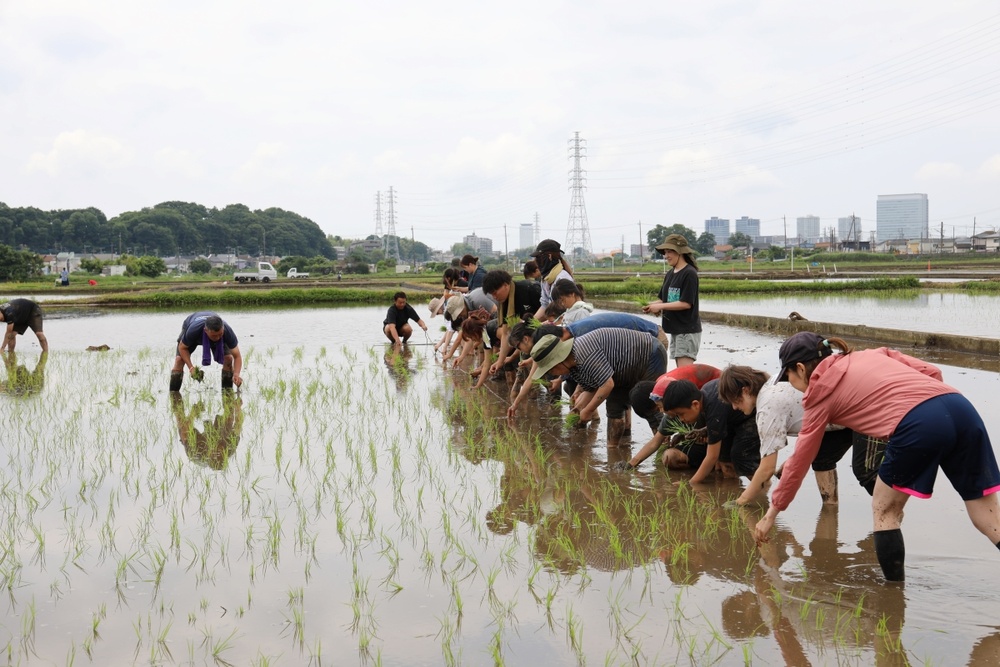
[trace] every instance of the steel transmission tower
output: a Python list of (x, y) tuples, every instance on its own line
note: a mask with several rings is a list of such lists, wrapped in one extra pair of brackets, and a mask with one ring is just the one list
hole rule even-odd
[(586, 178), (585, 173), (580, 164), (586, 150), (585, 141), (580, 138), (579, 132), (575, 132), (573, 139), (569, 140), (570, 152), (574, 165), (570, 173), (570, 179), (571, 201), (568, 226), (566, 236), (566, 245), (574, 258), (584, 257), (589, 259), (592, 255), (592, 248), (588, 222), (583, 193), (585, 186)]
[(375, 199), (375, 235), (381, 238), (383, 236), (382, 219), (382, 195), (381, 191), (377, 191)]
[(534, 215), (534, 223), (533, 238), (535, 246), (539, 244), (541, 236), (540, 235), (540, 229), (539, 214), (536, 212)]
[(398, 264), (401, 260), (398, 242), (398, 237), (396, 232), (395, 203), (395, 193), (391, 185), (385, 199), (386, 211), (386, 233), (383, 239), (383, 251), (386, 259), (392, 257), (396, 259)]

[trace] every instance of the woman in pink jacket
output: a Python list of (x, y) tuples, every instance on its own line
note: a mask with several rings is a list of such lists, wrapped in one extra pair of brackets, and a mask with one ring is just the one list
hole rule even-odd
[(887, 581), (904, 581), (904, 542), (900, 528), (905, 504), (911, 495), (929, 499), (939, 467), (962, 497), (974, 526), (1000, 548), (1000, 507), (996, 494), (1000, 489), (1000, 472), (985, 425), (973, 406), (957, 390), (941, 382), (941, 370), (916, 358), (885, 348), (852, 352), (849, 344), (838, 338), (826, 339), (812, 332), (799, 332), (783, 342), (779, 354), (782, 366), (779, 378), (790, 382), (803, 396), (804, 417), (795, 451), (786, 462), (780, 482), (773, 491), (771, 507), (755, 528), (757, 542), (766, 542), (776, 517), (792, 501), (817, 452), (827, 423), (835, 423), (872, 436), (889, 440), (875, 486), (872, 502), (876, 554)]

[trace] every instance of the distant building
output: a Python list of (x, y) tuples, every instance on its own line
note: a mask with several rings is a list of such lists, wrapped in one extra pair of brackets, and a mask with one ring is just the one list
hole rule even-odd
[(649, 252), (646, 244), (631, 244), (630, 249), (630, 256), (635, 257), (649, 257)]
[(760, 236), (760, 220), (758, 219), (750, 218), (746, 216), (743, 216), (735, 221), (735, 232), (742, 233), (755, 240)]
[(809, 215), (796, 218), (796, 233), (799, 243), (813, 244), (821, 239), (820, 226), (820, 217), (812, 215)]
[(876, 236), (879, 241), (902, 238), (907, 239), (919, 239), (928, 237), (929, 211), (928, 195), (919, 193), (905, 194), (878, 195), (876, 215)]
[(518, 248), (534, 248), (535, 246), (533, 241), (534, 235), (534, 226), (530, 223), (521, 223), (519, 230), (519, 244)]
[(858, 241), (862, 238), (861, 219), (853, 215), (851, 216), (838, 218), (837, 235), (837, 240), (841, 243)]
[(769, 246), (775, 246), (784, 247), (786, 240), (784, 235), (767, 235), (765, 236), (758, 236), (756, 240), (760, 243), (766, 244)]
[(726, 219), (721, 219), (715, 216), (705, 221), (705, 232), (712, 234), (714, 237), (717, 245), (727, 245), (730, 234), (730, 220)]
[(474, 251), (481, 254), (493, 254), (493, 243), (492, 239), (484, 237), (479, 237), (475, 234), (464, 236), (463, 239), (463, 244), (473, 248)]

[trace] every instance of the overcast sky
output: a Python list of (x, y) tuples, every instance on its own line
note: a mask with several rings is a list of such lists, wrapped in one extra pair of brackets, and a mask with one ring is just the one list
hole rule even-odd
[(639, 241), (639, 228), (680, 223), (702, 232), (706, 217), (760, 217), (764, 233), (781, 234), (783, 215), (793, 236), (796, 216), (818, 214), (824, 228), (855, 212), (865, 232), (874, 229), (877, 194), (927, 192), (932, 229), (964, 234), (1000, 225), (1000, 8), (994, 0), (848, 0), (823, 4), (786, 0), (571, 2), (337, 2), (0, 0), (0, 202), (49, 209), (97, 206), (109, 216), (170, 200), (289, 209), (315, 220), (327, 233), (359, 238), (375, 231), (375, 193), (394, 188), (397, 232), (443, 249), (472, 232), (494, 239), (494, 248), (518, 246), (518, 226), (539, 217), (542, 236), (565, 240), (570, 209), (568, 142), (577, 130), (586, 142), (586, 206), (594, 252)]

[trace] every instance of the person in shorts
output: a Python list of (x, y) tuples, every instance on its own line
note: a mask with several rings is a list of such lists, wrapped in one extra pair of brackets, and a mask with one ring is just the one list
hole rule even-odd
[(222, 376), (222, 389), (229, 389), (241, 386), (242, 357), (235, 331), (215, 313), (210, 311), (201, 311), (189, 315), (183, 322), (181, 332), (177, 340), (175, 359), (171, 372), (170, 383), (170, 392), (180, 391), (184, 375), (184, 368), (187, 367), (193, 379), (200, 381), (203, 372), (195, 367), (191, 354), (200, 345), (203, 349), (201, 365), (208, 367), (214, 361), (223, 365)]
[(772, 505), (753, 531), (758, 542), (766, 542), (778, 514), (790, 505), (819, 449), (826, 425), (833, 422), (879, 439), (888, 440), (875, 483), (872, 502), (875, 552), (886, 581), (904, 581), (905, 551), (901, 525), (905, 505), (910, 497), (930, 498), (939, 468), (962, 498), (973, 525), (1000, 549), (1000, 505), (996, 495), (1000, 488), (1000, 470), (984, 423), (972, 404), (955, 389), (943, 383), (939, 368), (889, 348), (855, 351), (841, 338), (825, 338), (813, 332), (798, 332), (783, 343), (779, 352), (782, 368), (780, 376), (803, 394), (803, 421), (796, 448), (784, 466), (782, 478), (772, 491)]
[(693, 251), (684, 235), (671, 234), (656, 248), (672, 268), (665, 276), (660, 290), (658, 299), (643, 307), (643, 312), (649, 314), (660, 314), (662, 331), (670, 337), (670, 356), (678, 367), (695, 363), (700, 347), (702, 328), (699, 311), (699, 283), (698, 268)]
[[(786, 382), (774, 382), (766, 372), (745, 366), (733, 365), (723, 370), (719, 384), (719, 397), (746, 415), (754, 415), (760, 441), (760, 465), (736, 503), (740, 505), (748, 504), (766, 491), (772, 477), (776, 475), (778, 452), (787, 445), (789, 436), (797, 436), (801, 428), (803, 412), (800, 393)], [(854, 432), (839, 426), (829, 425), (825, 431), (819, 451), (811, 466), (815, 476), (823, 504), (836, 505), (839, 499), (836, 465), (852, 447)]]
[(47, 339), (43, 331), (43, 314), (41, 308), (36, 302), (22, 298), (17, 298), (0, 305), (0, 320), (7, 325), (3, 342), (0, 346), (0, 351), (7, 350), (14, 351), (16, 344), (16, 335), (22, 335), (30, 328), (36, 337), (43, 353), (48, 351)]
[(393, 305), (388, 308), (386, 317), (383, 322), (383, 334), (394, 344), (406, 343), (414, 332), (408, 321), (415, 321), (426, 333), (427, 327), (414, 308), (408, 304), (405, 292), (395, 292), (393, 299)]

